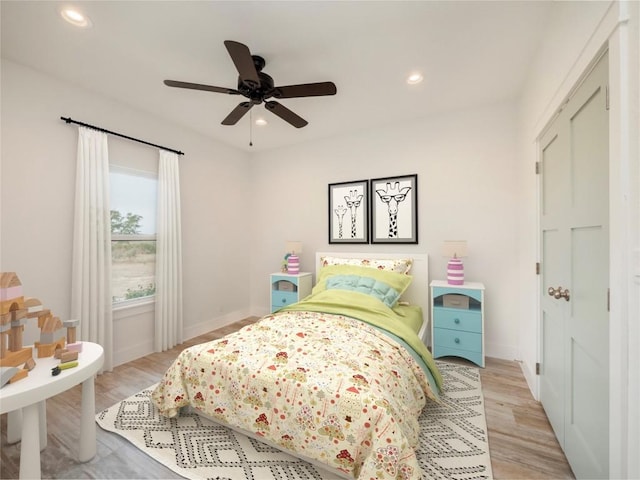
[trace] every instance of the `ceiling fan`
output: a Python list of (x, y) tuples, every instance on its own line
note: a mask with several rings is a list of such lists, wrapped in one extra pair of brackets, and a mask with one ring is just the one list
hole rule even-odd
[(308, 122), (286, 107), (271, 98), (281, 99), (305, 97), (335, 95), (337, 90), (334, 82), (323, 82), (282, 86), (274, 86), (273, 78), (262, 71), (266, 63), (264, 59), (257, 55), (251, 55), (249, 48), (244, 44), (226, 39), (224, 44), (239, 74), (237, 89), (212, 86), (172, 80), (164, 80), (164, 84), (168, 86), (245, 96), (249, 101), (242, 102), (232, 110), (229, 114), (221, 123), (225, 125), (234, 125), (254, 106), (264, 102), (265, 108), (295, 127), (300, 128), (306, 126)]

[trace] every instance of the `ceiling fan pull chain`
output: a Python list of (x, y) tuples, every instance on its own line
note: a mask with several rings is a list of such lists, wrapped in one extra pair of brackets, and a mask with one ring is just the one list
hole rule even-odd
[(250, 140), (249, 145), (250, 147), (253, 146), (252, 139), (252, 128), (253, 124), (252, 115), (252, 111), (250, 111)]

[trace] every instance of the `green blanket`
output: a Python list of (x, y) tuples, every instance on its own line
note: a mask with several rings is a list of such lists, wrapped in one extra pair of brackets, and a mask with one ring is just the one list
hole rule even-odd
[(301, 301), (284, 308), (279, 311), (309, 311), (336, 314), (352, 317), (387, 331), (400, 338), (413, 349), (426, 364), (434, 379), (438, 390), (442, 390), (442, 377), (431, 354), (418, 336), (409, 326), (402, 322), (402, 318), (396, 315), (393, 310), (377, 299), (365, 294), (353, 291), (341, 290), (324, 290), (314, 293)]

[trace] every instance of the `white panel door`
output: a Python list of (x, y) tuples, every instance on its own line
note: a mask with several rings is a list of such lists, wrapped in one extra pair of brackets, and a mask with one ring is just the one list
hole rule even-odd
[(608, 434), (609, 428), (608, 409), (609, 394), (608, 307), (609, 244), (608, 211), (608, 124), (607, 98), (608, 58), (605, 54), (561, 111), (541, 140), (541, 199), (542, 295), (541, 300), (542, 322), (541, 401), (562, 447), (577, 478), (608, 478)]

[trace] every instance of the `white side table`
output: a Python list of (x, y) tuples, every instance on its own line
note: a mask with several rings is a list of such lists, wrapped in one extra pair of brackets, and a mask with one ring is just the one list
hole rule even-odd
[[(20, 470), (20, 478), (41, 478), (40, 460), (40, 451), (46, 447), (47, 438), (46, 427), (46, 399), (54, 396), (82, 383), (81, 426), (78, 459), (84, 463), (96, 455), (95, 396), (94, 377), (103, 365), (104, 359), (103, 349), (100, 345), (89, 342), (83, 342), (83, 349), (78, 358), (79, 366), (64, 370), (57, 376), (51, 375), (51, 369), (60, 363), (58, 359), (51, 357), (37, 358), (37, 352), (34, 348), (34, 358), (36, 365), (26, 378), (0, 388), (0, 414), (9, 413), (7, 439), (11, 444), (21, 439)], [(21, 436), (17, 433), (21, 430)]]

